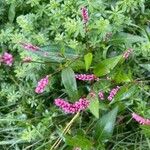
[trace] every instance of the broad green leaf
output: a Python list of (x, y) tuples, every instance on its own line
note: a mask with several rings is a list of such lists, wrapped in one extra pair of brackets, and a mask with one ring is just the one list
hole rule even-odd
[(85, 64), (86, 70), (87, 72), (92, 62), (93, 55), (91, 54), (93, 53), (89, 53), (84, 56)]
[(131, 76), (128, 72), (128, 74), (123, 71), (124, 70), (119, 70), (116, 74), (114, 78), (115, 82), (118, 83), (129, 82), (133, 79), (131, 79)]
[(65, 136), (65, 138), (66, 144), (74, 147), (79, 147), (85, 150), (88, 150), (92, 148), (92, 144), (91, 140), (87, 139), (85, 136), (77, 135), (73, 137), (71, 136)]
[(75, 50), (71, 48), (66, 46), (62, 46), (58, 44), (51, 44), (46, 46), (40, 47), (40, 50), (32, 52), (32, 51), (30, 52), (35, 54), (37, 55), (43, 59), (44, 59), (50, 62), (55, 62), (60, 63), (65, 61), (66, 60), (72, 60), (77, 58), (81, 56), (75, 51)]
[(113, 38), (111, 40), (112, 44), (128, 43), (136, 43), (139, 42), (137, 43), (142, 42), (140, 43), (147, 41), (147, 39), (141, 36), (131, 34), (123, 32), (121, 33), (120, 33)]
[(135, 92), (136, 90), (136, 86), (134, 85), (124, 85), (124, 86), (120, 88), (120, 89), (115, 96), (113, 101), (112, 102), (112, 103), (123, 100), (130, 98)]
[(90, 101), (90, 103), (89, 107), (88, 107), (92, 114), (97, 118), (99, 118), (99, 103), (98, 96), (93, 96), (95, 97), (88, 98)]
[(150, 64), (141, 64), (139, 65), (150, 72)]
[(71, 101), (75, 101), (78, 97), (78, 93), (76, 81), (74, 71), (70, 68), (69, 67), (63, 70), (62, 71), (61, 75), (62, 79), (62, 82), (65, 88), (67, 93), (71, 99)]
[(93, 90), (96, 92), (99, 92), (100, 90), (103, 91), (107, 91), (109, 88), (111, 84), (112, 83), (108, 80), (101, 80), (96, 82), (95, 82), (93, 86)]
[(14, 19), (16, 14), (15, 10), (15, 6), (16, 7), (14, 3), (11, 3), (10, 7), (9, 8), (8, 14), (8, 18), (10, 22), (11, 23), (12, 23)]
[(121, 55), (111, 58), (106, 59), (102, 61), (100, 61), (102, 62), (97, 65), (96, 66), (94, 70), (94, 74), (98, 76), (103, 76), (109, 73), (110, 73), (110, 72), (118, 63), (121, 59), (123, 57)]
[(113, 110), (102, 116), (102, 118), (100, 118), (100, 119), (97, 123), (95, 129), (95, 137), (98, 143), (99, 142), (105, 142), (109, 140), (109, 137), (110, 139), (113, 133), (114, 128), (117, 115), (118, 111), (118, 107), (115, 107)]
[(134, 85), (125, 85), (122, 87), (121, 88), (116, 95), (114, 99), (117, 100), (124, 100), (130, 98), (136, 91), (136, 86)]

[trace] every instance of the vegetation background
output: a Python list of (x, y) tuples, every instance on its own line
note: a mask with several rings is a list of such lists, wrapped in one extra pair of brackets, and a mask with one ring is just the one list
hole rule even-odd
[[(50, 149), (60, 136), (61, 141), (56, 149), (65, 150), (71, 150), (78, 147), (84, 150), (146, 150), (150, 149), (150, 125), (141, 125), (132, 119), (132, 111), (146, 118), (150, 118), (149, 81), (150, 77), (150, 0), (0, 0), (0, 55), (7, 51), (13, 55), (14, 61), (12, 66), (7, 66), (0, 62), (0, 150), (45, 150)], [(63, 113), (54, 103), (54, 99), (59, 97), (64, 98), (71, 102), (78, 100), (82, 96), (87, 97), (91, 101), (90, 106), (85, 110), (75, 115)], [(34, 93), (38, 80), (50, 74), (49, 83), (45, 90), (42, 94)], [(73, 74), (95, 74), (101, 80), (92, 82), (76, 81)], [(23, 48), (20, 43), (31, 43), (40, 47), (40, 51), (28, 51)], [(107, 98), (110, 90), (119, 85), (120, 89), (111, 102)], [(89, 19), (86, 25), (83, 23), (81, 11), (82, 6), (87, 8)], [(105, 92), (105, 100), (101, 101), (97, 96), (99, 91)], [(126, 50), (133, 49), (128, 59), (122, 57)], [(23, 60), (27, 56), (32, 58), (32, 62), (24, 63)], [(91, 92), (96, 94), (93, 99), (89, 96)], [(66, 134), (62, 134), (65, 127), (69, 130)], [(74, 117), (73, 123), (69, 121)]]

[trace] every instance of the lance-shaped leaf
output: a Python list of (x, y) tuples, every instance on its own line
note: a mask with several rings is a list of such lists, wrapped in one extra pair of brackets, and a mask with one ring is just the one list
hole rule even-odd
[(139, 44), (141, 41), (141, 43), (146, 41), (148, 40), (144, 37), (140, 36), (127, 33), (123, 32), (121, 33), (120, 33), (113, 37), (110, 42), (114, 45), (122, 43), (123, 43), (127, 44), (126, 43), (128, 44), (131, 43), (129, 44), (136, 43), (138, 42)]
[(8, 14), (8, 18), (11, 24), (13, 22), (16, 14), (16, 10), (15, 12), (16, 7), (14, 3), (12, 3), (9, 8)]
[(44, 60), (51, 62), (55, 62), (60, 63), (65, 61), (66, 60), (71, 60), (75, 59), (79, 57), (79, 55), (76, 50), (73, 49), (67, 46), (62, 46), (58, 44), (51, 44), (46, 46), (40, 47), (40, 49), (36, 51), (30, 51), (30, 52), (35, 54), (42, 58), (42, 59), (46, 59)]
[(85, 150), (88, 150), (92, 148), (92, 142), (83, 135), (77, 135), (72, 137), (70, 136), (65, 136), (65, 140), (68, 146), (69, 145), (75, 147), (79, 147)]
[(62, 79), (62, 82), (65, 88), (66, 92), (69, 96), (71, 99), (71, 101), (73, 101), (77, 100), (78, 96), (78, 93), (76, 81), (74, 71), (73, 72), (72, 68), (69, 67), (63, 70), (62, 71), (61, 75)]
[(117, 115), (118, 109), (118, 107), (115, 107), (114, 109), (103, 116), (100, 119), (97, 123), (95, 129), (95, 138), (97, 141), (98, 142), (104, 142), (106, 141), (112, 136), (114, 128)]
[(90, 104), (88, 108), (89, 108), (90, 112), (97, 118), (99, 118), (99, 103), (98, 96), (96, 96), (90, 97), (89, 95), (89, 98), (87, 96), (87, 100), (88, 99), (90, 100)]
[(112, 102), (110, 103), (112, 104), (117, 102), (120, 101), (124, 100), (129, 98), (136, 92), (137, 86), (129, 84), (127, 85), (125, 85), (121, 87), (115, 96)]
[(109, 73), (110, 73), (110, 72), (118, 63), (121, 59), (123, 57), (121, 55), (111, 58), (106, 59), (102, 61), (100, 61), (102, 62), (97, 65), (96, 66), (94, 70), (94, 74), (98, 76), (103, 76)]
[(89, 68), (92, 62), (93, 55), (91, 54), (93, 53), (89, 53), (84, 56), (85, 64), (86, 71), (88, 71)]

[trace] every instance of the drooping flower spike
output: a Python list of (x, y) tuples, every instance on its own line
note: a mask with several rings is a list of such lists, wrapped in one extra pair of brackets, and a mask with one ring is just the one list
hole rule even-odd
[(75, 77), (76, 79), (84, 81), (90, 81), (94, 80), (98, 81), (100, 79), (93, 74), (76, 74)]
[(40, 50), (40, 48), (29, 43), (20, 43), (23, 47), (25, 49), (31, 51), (36, 51)]
[(139, 115), (135, 113), (132, 113), (132, 118), (139, 123), (143, 125), (150, 125), (150, 119), (146, 119)]
[(109, 97), (108, 95), (108, 99), (110, 102), (117, 93), (120, 88), (118, 85), (115, 89), (114, 87), (110, 92)]
[(85, 98), (80, 98), (78, 102), (77, 100), (76, 102), (72, 104), (68, 102), (63, 99), (59, 98), (56, 98), (54, 102), (56, 106), (57, 106), (61, 109), (66, 113), (71, 114), (73, 114), (86, 109), (88, 107), (89, 103), (89, 101)]
[(39, 94), (44, 92), (45, 88), (48, 84), (49, 80), (48, 79), (48, 74), (46, 77), (41, 79), (38, 83), (37, 88), (36, 86), (35, 92)]

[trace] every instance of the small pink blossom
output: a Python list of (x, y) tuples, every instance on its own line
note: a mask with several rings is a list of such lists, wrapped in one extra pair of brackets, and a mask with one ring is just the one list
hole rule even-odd
[(81, 9), (82, 18), (84, 23), (86, 24), (87, 23), (89, 19), (88, 12), (87, 8), (83, 7)]
[(12, 54), (5, 52), (2, 56), (1, 61), (5, 64), (9, 66), (12, 66), (13, 61), (13, 57)]
[(150, 119), (146, 119), (141, 116), (137, 115), (139, 114), (133, 113), (132, 112), (132, 117), (133, 119), (141, 124), (146, 125), (150, 125)]
[(48, 84), (49, 80), (48, 79), (48, 75), (44, 78), (43, 78), (39, 81), (37, 86), (35, 90), (36, 93), (43, 93), (43, 92), (45, 88)]
[(29, 43), (21, 43), (21, 45), (22, 45), (24, 49), (31, 51), (38, 51), (40, 48)]
[(98, 95), (101, 100), (104, 100), (104, 93), (101, 91), (99, 91)]
[(59, 98), (56, 98), (54, 102), (56, 106), (60, 107), (60, 109), (61, 109), (66, 113), (68, 113), (73, 114), (86, 109), (88, 107), (89, 103), (89, 101), (88, 100), (84, 98), (80, 98), (78, 102), (77, 100), (76, 102), (72, 104), (68, 102), (63, 99)]
[(23, 58), (23, 62), (26, 63), (33, 61), (31, 60), (33, 59), (29, 56), (27, 56)]
[(92, 91), (89, 93), (90, 97), (95, 97), (96, 95), (96, 93)]
[(131, 53), (132, 51), (132, 49), (130, 47), (128, 50), (124, 52), (123, 57), (123, 58), (127, 59)]
[(76, 79), (84, 81), (90, 81), (94, 80), (98, 81), (100, 79), (93, 74), (76, 74), (75, 77)]
[(110, 102), (117, 93), (120, 88), (118, 85), (115, 89), (114, 87), (110, 92), (109, 97), (108, 95), (108, 99)]

